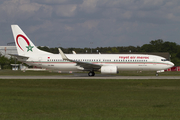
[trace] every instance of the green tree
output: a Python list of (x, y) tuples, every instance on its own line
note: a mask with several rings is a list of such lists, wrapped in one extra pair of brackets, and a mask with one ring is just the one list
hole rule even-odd
[(156, 50), (153, 49), (153, 45), (149, 44), (145, 44), (140, 48), (140, 52), (154, 52)]
[(10, 63), (8, 59), (9, 58), (4, 57), (6, 56), (1, 56), (0, 59), (0, 64), (2, 69), (6, 69), (9, 68), (10, 64)]
[(173, 53), (177, 53), (178, 51), (178, 45), (176, 43), (167, 41), (166, 43), (165, 41), (162, 48), (164, 52), (169, 52), (170, 54)]

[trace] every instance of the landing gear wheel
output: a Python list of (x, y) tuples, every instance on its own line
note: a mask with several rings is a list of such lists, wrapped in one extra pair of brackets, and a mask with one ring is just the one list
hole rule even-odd
[(160, 75), (157, 73), (154, 75), (158, 77)]
[(95, 76), (95, 73), (94, 72), (90, 72), (89, 71), (88, 76)]

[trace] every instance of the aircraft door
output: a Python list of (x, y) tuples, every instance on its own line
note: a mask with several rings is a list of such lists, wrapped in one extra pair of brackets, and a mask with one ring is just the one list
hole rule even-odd
[(40, 57), (38, 58), (39, 62), (38, 60), (38, 66), (41, 67), (42, 67), (42, 58)]
[(153, 65), (156, 65), (157, 59), (155, 58), (153, 58)]
[(100, 58), (97, 60), (99, 61), (99, 65), (102, 65), (103, 64), (103, 60), (104, 59)]

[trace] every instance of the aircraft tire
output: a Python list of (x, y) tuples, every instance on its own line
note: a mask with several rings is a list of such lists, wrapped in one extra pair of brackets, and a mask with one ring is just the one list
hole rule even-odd
[(90, 72), (89, 71), (88, 76), (94, 76), (96, 74), (94, 72)]
[(157, 73), (154, 75), (158, 77), (160, 75)]

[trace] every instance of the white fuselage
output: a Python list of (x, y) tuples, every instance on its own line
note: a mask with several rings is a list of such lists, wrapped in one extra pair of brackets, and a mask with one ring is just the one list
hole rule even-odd
[[(159, 56), (154, 55), (134, 54), (66, 54), (67, 57), (72, 60), (90, 63), (97, 64), (103, 66), (116, 66), (118, 71), (129, 70), (134, 70), (149, 71), (153, 71), (164, 70), (170, 68), (175, 65), (172, 62), (168, 61), (164, 58)], [(18, 60), (28, 64), (29, 65), (31, 65), (44, 68), (57, 70), (62, 71), (73, 71), (86, 70), (82, 68), (78, 66), (77, 67), (77, 63), (64, 60), (62, 58), (60, 54), (42, 54), (38, 55), (38, 53), (35, 57), (35, 55), (29, 56), (29, 58), (27, 60), (21, 59)]]

